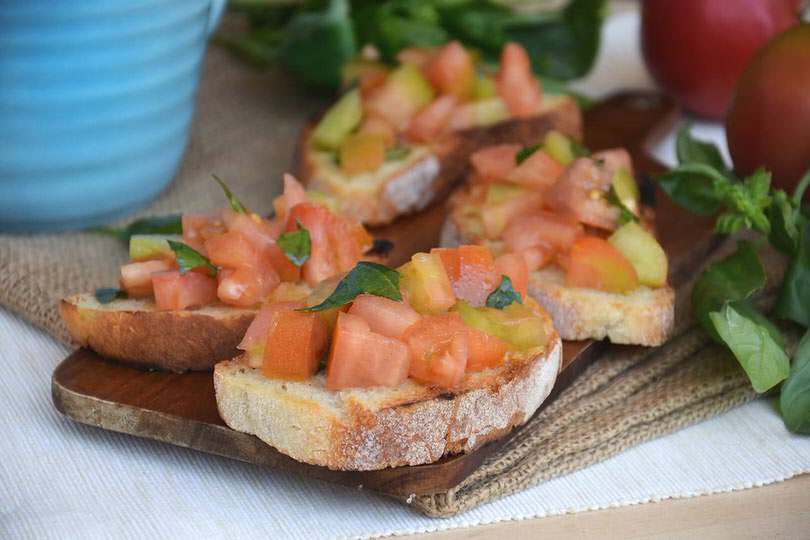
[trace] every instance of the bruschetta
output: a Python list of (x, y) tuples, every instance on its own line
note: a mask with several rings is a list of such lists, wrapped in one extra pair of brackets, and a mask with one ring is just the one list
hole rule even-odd
[(330, 107), (315, 125), (304, 128), (299, 143), (299, 175), (305, 184), (336, 197), (341, 212), (369, 225), (386, 225), (401, 215), (423, 209), (450, 185), (464, 177), (468, 156), (477, 149), (499, 141), (535, 139), (555, 128), (575, 138), (581, 137), (581, 113), (574, 99), (568, 96), (544, 94), (539, 82), (532, 73), (528, 55), (520, 45), (510, 43), (504, 47), (497, 73), (487, 73), (473, 53), (455, 41), (436, 49), (407, 49), (399, 55), (400, 65), (391, 68), (378, 63), (359, 71), (358, 84)]
[(233, 356), (239, 343), (261, 304), (267, 300), (292, 301), (308, 297), (315, 285), (332, 276), (348, 271), (365, 256), (372, 244), (372, 238), (360, 223), (331, 211), (329, 199), (321, 194), (305, 191), (294, 177), (285, 175), (283, 194), (274, 200), (275, 215), (267, 219), (251, 212), (228, 191), (232, 207), (211, 212), (183, 214), (181, 235), (134, 235), (129, 242), (131, 262), (121, 267), (120, 290), (103, 295), (88, 293), (71, 296), (60, 303), (60, 313), (74, 340), (108, 358), (179, 372), (187, 370), (210, 370), (216, 362)]
[(550, 132), (540, 144), (527, 147), (517, 144), (503, 144), (480, 150), (471, 156), (473, 173), (468, 184), (450, 196), (448, 217), (442, 234), (441, 245), (452, 246), (462, 242), (485, 245), (528, 273), (528, 293), (548, 310), (563, 339), (608, 339), (615, 343), (655, 346), (666, 340), (672, 328), (674, 319), (674, 293), (668, 282), (668, 258), (654, 234), (650, 209), (642, 206), (630, 156), (623, 148), (591, 153), (559, 132)]
[(500, 263), (484, 246), (464, 246), (416, 254), (401, 268), (384, 270), (386, 287), (362, 275), (363, 262), (341, 279), (328, 280), (308, 301), (266, 304), (254, 320), (240, 345), (243, 355), (215, 366), (214, 383), (220, 417), (233, 429), (253, 434), (295, 460), (341, 470), (368, 470), (433, 462), (450, 453), (470, 452), (527, 421), (550, 393), (561, 365), (561, 341), (547, 313), (526, 294), (526, 276), (503, 274)]

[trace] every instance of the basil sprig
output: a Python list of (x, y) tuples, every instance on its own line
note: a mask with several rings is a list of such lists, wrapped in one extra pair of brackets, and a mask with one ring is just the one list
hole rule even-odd
[(175, 259), (181, 273), (185, 273), (195, 269), (203, 269), (212, 277), (216, 276), (218, 272), (218, 268), (206, 257), (191, 247), (184, 243), (172, 240), (167, 240), (170, 247), (175, 254)]
[(115, 237), (128, 244), (131, 236), (141, 234), (182, 234), (182, 222), (180, 214), (171, 214), (173, 215), (149, 217), (136, 220), (127, 226), (122, 228), (104, 226), (91, 229), (91, 231)]
[(244, 206), (224, 181), (214, 174), (212, 176), (215, 181), (219, 184), (225, 194), (230, 206), (233, 211), (240, 213), (249, 213), (248, 209)]
[(489, 307), (499, 309), (503, 309), (515, 302), (522, 304), (522, 300), (520, 294), (515, 290), (509, 276), (503, 275), (499, 284), (493, 292), (489, 294), (486, 300), (486, 306)]
[(127, 299), (128, 295), (126, 291), (116, 288), (98, 288), (95, 292), (95, 297), (98, 302), (102, 304), (106, 304), (110, 303), (115, 300), (122, 299)]
[(338, 308), (352, 301), (360, 294), (369, 294), (383, 297), (400, 302), (402, 299), (399, 287), (399, 273), (395, 270), (380, 264), (366, 261), (361, 261), (339, 282), (333, 293), (318, 305), (300, 309), (300, 311), (315, 312)]
[(609, 203), (619, 209), (619, 218), (618, 222), (620, 226), (632, 221), (637, 223), (640, 221), (638, 216), (633, 211), (629, 209), (619, 197), (614, 187), (612, 185), (608, 192), (606, 199)]
[(311, 240), (309, 231), (298, 222), (298, 227), (296, 230), (284, 233), (278, 237), (277, 243), (287, 258), (296, 266), (301, 267), (309, 258), (311, 254)]
[(782, 387), (779, 405), (785, 424), (790, 431), (797, 433), (810, 434), (810, 332), (807, 332), (800, 342), (794, 355), (793, 365), (789, 376)]

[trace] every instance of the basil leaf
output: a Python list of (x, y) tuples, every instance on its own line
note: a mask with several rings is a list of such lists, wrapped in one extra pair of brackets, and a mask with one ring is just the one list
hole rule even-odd
[(716, 231), (720, 233), (731, 234), (745, 228), (752, 228), (768, 235), (770, 231), (770, 224), (766, 212), (771, 203), (770, 188), (771, 174), (763, 169), (759, 169), (742, 182), (733, 183), (726, 188), (723, 195), (727, 210), (719, 216), (716, 225)]
[(185, 273), (191, 270), (199, 268), (205, 269), (211, 277), (215, 277), (218, 271), (217, 267), (211, 263), (209, 259), (191, 247), (184, 243), (171, 240), (167, 240), (168, 244), (175, 254), (176, 261), (179, 267), (180, 273)]
[(807, 221), (798, 208), (783, 190), (778, 190), (773, 193), (771, 205), (767, 208), (767, 217), (771, 227), (768, 239), (771, 244), (789, 257), (795, 255), (799, 249), (800, 233)]
[(582, 157), (590, 157), (592, 154), (591, 150), (585, 146), (574, 139), (570, 139), (571, 148), (575, 158)]
[(128, 295), (126, 291), (116, 288), (98, 288), (95, 292), (95, 297), (98, 302), (102, 304), (107, 304), (115, 300), (120, 299), (127, 299)]
[(691, 297), (692, 306), (695, 317), (707, 333), (718, 342), (720, 338), (710, 317), (710, 313), (718, 311), (725, 303), (747, 299), (754, 292), (764, 287), (766, 280), (766, 274), (761, 262), (751, 243), (744, 241), (739, 241), (735, 252), (722, 260), (714, 262), (706, 267), (694, 286)]
[(607, 195), (607, 201), (618, 208), (620, 212), (619, 217), (619, 225), (623, 225), (631, 221), (635, 222), (639, 222), (638, 216), (628, 208), (618, 196), (613, 186), (612, 185)]
[[(745, 371), (756, 393), (763, 393), (787, 378), (790, 373), (790, 364), (781, 344), (775, 339), (774, 332), (779, 333), (776, 329), (763, 323), (771, 324), (752, 307), (744, 308), (738, 303), (728, 303), (719, 311), (710, 312), (710, 317), (715, 329)], [(753, 311), (759, 317), (751, 317)]]
[(97, 233), (109, 235), (120, 239), (128, 244), (131, 236), (138, 234), (182, 234), (182, 216), (179, 214), (172, 214), (173, 215), (143, 218), (136, 220), (126, 227), (122, 228), (108, 227), (97, 227), (89, 230)]
[(790, 260), (787, 271), (784, 275), (781, 289), (778, 296), (774, 311), (777, 316), (794, 321), (806, 327), (810, 326), (810, 224), (806, 224), (802, 232), (798, 250), (795, 256)]
[(731, 184), (730, 180), (715, 169), (707, 165), (698, 163), (683, 164), (657, 177), (658, 184), (676, 203), (694, 213), (701, 215), (714, 215), (723, 207), (725, 192)]
[(691, 126), (685, 123), (677, 132), (676, 145), (676, 153), (680, 164), (691, 163), (698, 163), (707, 165), (717, 170), (730, 179), (734, 179), (733, 173), (728, 169), (720, 152), (716, 146), (712, 143), (704, 141), (700, 141), (692, 137), (690, 132)]
[(352, 15), (359, 43), (372, 43), (378, 48), (384, 60), (393, 61), (400, 50), (414, 46), (434, 46), (443, 45), (451, 38), (442, 26), (439, 14), (432, 0), (389, 0), (382, 2), (378, 1), (362, 2), (353, 6)]
[(399, 273), (395, 270), (380, 264), (366, 261), (361, 261), (340, 281), (331, 295), (318, 305), (300, 309), (299, 311), (316, 312), (340, 307), (352, 301), (360, 294), (370, 294), (387, 298), (397, 301), (403, 300), (399, 289)]
[(311, 254), (311, 241), (309, 231), (298, 222), (298, 230), (288, 232), (283, 234), (278, 238), (277, 242), (288, 259), (299, 268), (308, 260)]
[(792, 368), (789, 377), (782, 386), (779, 406), (785, 425), (791, 432), (797, 433), (810, 434), (810, 331), (808, 331), (801, 340), (794, 355)]
[(250, 213), (247, 209), (239, 200), (233, 193), (224, 181), (220, 179), (217, 175), (212, 175), (214, 179), (220, 186), (223, 190), (230, 205), (231, 209), (239, 213)]
[(535, 152), (542, 147), (542, 144), (538, 143), (533, 145), (524, 147), (516, 153), (515, 160), (516, 165), (520, 165), (522, 163), (527, 159)]
[(500, 284), (487, 298), (485, 306), (498, 309), (503, 309), (515, 302), (522, 304), (522, 300), (520, 294), (515, 290), (509, 277), (503, 274)]

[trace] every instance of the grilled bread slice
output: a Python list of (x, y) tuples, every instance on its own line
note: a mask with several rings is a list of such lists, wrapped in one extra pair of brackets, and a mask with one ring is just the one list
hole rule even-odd
[(489, 441), (499, 438), (528, 420), (550, 393), (561, 365), (561, 341), (549, 317), (544, 315), (544, 325), (548, 339), (544, 346), (520, 356), (513, 356), (509, 353), (500, 367), (466, 375), (459, 387), (451, 391), (425, 386), (409, 380), (397, 388), (362, 388), (333, 391), (325, 389), (325, 378), (322, 373), (304, 383), (266, 378), (259, 369), (250, 368), (241, 357), (217, 364), (214, 371), (214, 383), (219, 414), (227, 425), (236, 430), (256, 435), (263, 441), (296, 460), (337, 470), (372, 470), (398, 466), (431, 463), (447, 455), (473, 451)]
[(85, 293), (72, 296), (62, 300), (59, 306), (59, 312), (73, 338), (79, 345), (91, 348), (100, 355), (127, 363), (175, 372), (211, 370), (215, 364), (238, 353), (236, 348), (256, 314), (256, 310), (236, 308), (219, 304), (192, 310), (157, 311), (153, 300), (118, 300), (102, 305), (93, 294)]
[(297, 175), (308, 187), (330, 194), (338, 200), (340, 212), (368, 225), (382, 225), (390, 223), (400, 216), (421, 210), (468, 174), (468, 158), (475, 151), (494, 144), (530, 140), (541, 140), (550, 130), (557, 130), (577, 140), (582, 139), (582, 116), (576, 101), (568, 95), (545, 96), (540, 114), (527, 118), (514, 118), (491, 125), (466, 129), (447, 136), (430, 146), (409, 146), (407, 155), (401, 159), (388, 161), (375, 171), (350, 177), (341, 172), (332, 153), (318, 151), (310, 141), (314, 125), (307, 125), (300, 135), (297, 154)]

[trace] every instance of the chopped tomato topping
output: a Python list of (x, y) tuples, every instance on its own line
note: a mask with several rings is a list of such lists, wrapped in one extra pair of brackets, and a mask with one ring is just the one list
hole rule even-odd
[(205, 249), (211, 262), (218, 266), (234, 269), (241, 266), (251, 266), (255, 267), (260, 265), (261, 252), (248, 240), (246, 236), (238, 232), (227, 232), (212, 237), (205, 241)]
[(306, 380), (317, 372), (320, 359), (327, 345), (328, 334), (326, 323), (315, 313), (309, 313), (290, 310), (277, 310), (273, 315), (266, 338), (262, 371), (266, 377), (290, 380)]
[(559, 180), (547, 193), (547, 203), (550, 207), (558, 212), (573, 215), (581, 222), (588, 225), (609, 230), (615, 229), (618, 218), (618, 210), (604, 199), (611, 185), (612, 175), (591, 158), (578, 158), (564, 171)]
[(330, 218), (332, 214), (325, 208), (309, 203), (301, 203), (293, 208), (287, 221), (286, 230), (290, 231), (298, 229), (298, 222), (309, 231), (311, 242), (311, 252), (309, 258), (302, 267), (302, 276), (311, 286), (315, 285), (336, 273), (336, 267), (334, 259), (334, 254), (331, 249), (329, 239)]
[(505, 180), (516, 184), (534, 189), (543, 191), (555, 184), (562, 174), (564, 170), (564, 166), (552, 158), (545, 152), (539, 149), (534, 152), (519, 165), (506, 175)]
[(438, 313), (446, 310), (456, 303), (456, 299), (450, 279), (439, 255), (432, 253), (417, 253), (412, 256), (411, 261), (400, 267), (400, 287), (410, 306), (419, 313)]
[(217, 288), (216, 280), (202, 273), (191, 271), (184, 273), (175, 270), (152, 274), (152, 281), (157, 309), (162, 310), (180, 310), (192, 307), (198, 307), (213, 303), (217, 298), (216, 292)]
[(156, 273), (168, 271), (176, 268), (176, 264), (172, 261), (160, 259), (161, 260), (149, 260), (141, 262), (136, 262), (123, 265), (120, 270), (121, 274), (120, 284), (130, 297), (143, 297), (152, 295), (153, 291), (152, 282), (152, 275)]
[(183, 214), (181, 219), (183, 235), (183, 241), (191, 247), (204, 254), (204, 242), (209, 238), (218, 234), (225, 232), (225, 226), (219, 210), (214, 212), (200, 213), (187, 213)]
[(468, 328), (468, 355), (466, 367), (466, 372), (474, 372), (496, 367), (502, 363), (509, 348), (508, 344), (502, 340), (496, 337), (486, 333), (472, 328)]
[(274, 244), (268, 248), (267, 253), (272, 265), (283, 282), (296, 282), (300, 279), (301, 273), (301, 269), (292, 262), (278, 245)]
[(396, 134), (394, 126), (382, 117), (370, 115), (366, 115), (359, 126), (357, 134), (375, 135), (381, 138), (386, 148), (392, 147), (396, 141)]
[(452, 95), (444, 95), (439, 97), (418, 111), (411, 120), (406, 135), (411, 141), (426, 143), (435, 141), (441, 135), (445, 132), (457, 103), (457, 98)]
[(438, 315), (425, 317), (407, 329), (403, 337), (411, 351), (410, 377), (424, 384), (433, 385), (445, 388), (452, 388), (458, 385), (463, 379), (467, 363), (468, 353), (468, 328), (456, 313)]
[(241, 342), (237, 347), (238, 348), (252, 355), (261, 353), (263, 355), (264, 348), (269, 330), (275, 314), (280, 311), (288, 311), (300, 308), (304, 306), (304, 301), (299, 301), (295, 302), (283, 302), (268, 304), (264, 305), (258, 312), (248, 328)]
[(633, 177), (633, 168), (632, 159), (628, 151), (624, 148), (615, 148), (592, 153), (591, 157), (594, 161), (602, 163), (602, 167), (608, 172), (611, 177), (618, 169), (623, 169)]
[(286, 218), (293, 207), (299, 204), (307, 201), (306, 193), (303, 187), (294, 176), (284, 173), (284, 186), (282, 195), (276, 197), (273, 201), (273, 205), (276, 215), (277, 220), (284, 224)]
[(340, 149), (340, 168), (347, 175), (352, 176), (363, 173), (377, 170), (385, 161), (385, 139), (381, 136), (365, 133), (359, 133), (357, 134), (349, 135), (344, 141)]
[(424, 71), (427, 78), (440, 93), (453, 95), (461, 99), (469, 97), (472, 93), (475, 76), (475, 70), (473, 58), (460, 42), (454, 40), (442, 47), (424, 66)]
[(503, 233), (503, 239), (508, 250), (514, 253), (521, 253), (526, 249), (537, 246), (549, 246), (557, 250), (567, 251), (576, 238), (584, 233), (583, 228), (574, 218), (546, 211), (536, 211), (518, 217), (512, 221)]
[[(521, 254), (526, 262), (529, 273), (535, 271), (549, 264), (555, 260), (555, 251), (550, 245), (538, 245), (526, 249), (521, 252)], [(558, 261), (561, 254), (557, 254)]]
[(280, 279), (272, 266), (268, 265), (260, 269), (252, 266), (240, 266), (232, 270), (220, 270), (218, 277), (217, 297), (224, 303), (242, 307), (254, 306), (266, 300), (268, 296), (279, 283)]
[(518, 217), (524, 214), (537, 211), (543, 205), (543, 197), (541, 193), (529, 191), (515, 196), (498, 203), (488, 203), (483, 206), (481, 214), (485, 233), (487, 237), (493, 239), (499, 237), (510, 223)]
[(439, 255), (451, 282), (455, 296), (459, 299), (465, 300), (471, 305), (476, 307), (484, 305), (487, 297), (498, 284), (500, 280), (496, 270), (491, 252), (486, 247), (474, 245), (464, 245), (457, 248), (435, 248), (430, 251)]
[(397, 54), (396, 57), (397, 62), (401, 64), (413, 64), (419, 67), (423, 66), (431, 60), (437, 53), (437, 49), (434, 47), (411, 47), (400, 50)]
[(359, 317), (365, 321), (373, 332), (397, 339), (401, 339), (406, 329), (421, 319), (420, 315), (404, 302), (399, 302), (382, 297), (364, 294), (359, 296), (354, 300), (348, 313)]
[(516, 156), (522, 147), (520, 144), (512, 144), (510, 143), (491, 146), (477, 151), (472, 154), (470, 158), (471, 163), (474, 170), (481, 180), (486, 181), (496, 181), (504, 178), (516, 167)]
[(566, 283), (570, 286), (588, 288), (612, 292), (627, 292), (637, 288), (639, 284), (636, 272), (632, 264), (619, 250), (602, 238), (591, 236), (584, 236), (576, 240), (571, 248), (566, 276)]
[(519, 253), (507, 253), (496, 258), (494, 262), (495, 268), (498, 274), (509, 278), (515, 290), (523, 297), (527, 295), (529, 272), (527, 264), (523, 254)]
[(542, 91), (539, 81), (534, 77), (529, 56), (523, 47), (515, 43), (507, 43), (502, 50), (499, 69), (496, 78), (496, 92), (505, 102), (511, 114), (520, 117), (527, 117), (538, 113), (541, 107)]
[(266, 249), (268, 246), (273, 245), (280, 232), (277, 227), (273, 227), (269, 221), (262, 218), (256, 214), (248, 214), (234, 211), (230, 209), (225, 209), (222, 213), (222, 218), (229, 233), (239, 233), (252, 245), (258, 250)]

